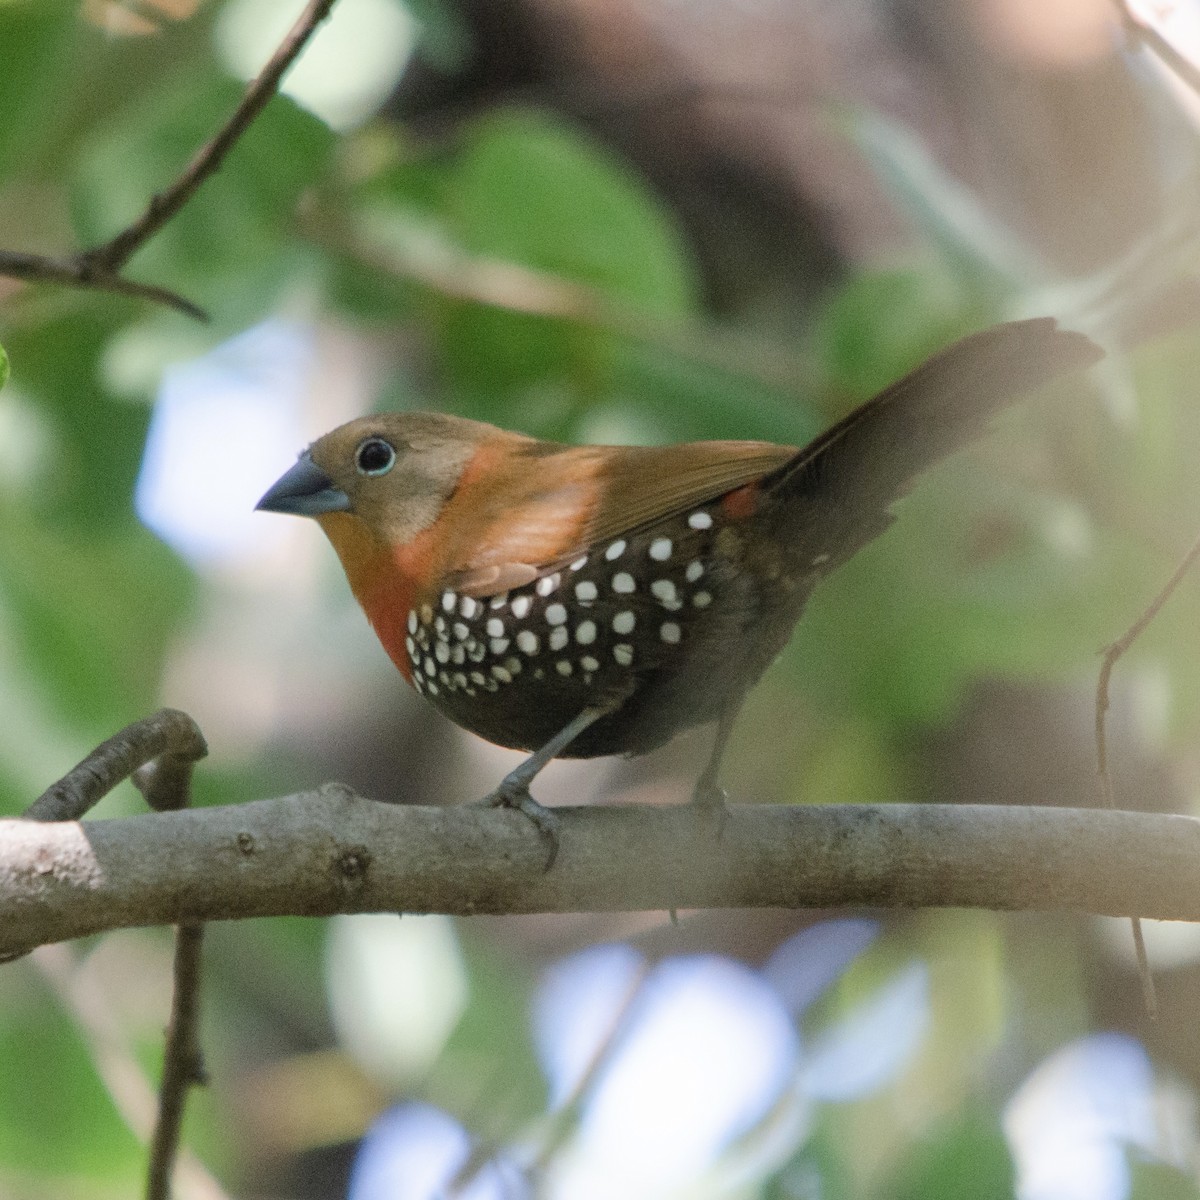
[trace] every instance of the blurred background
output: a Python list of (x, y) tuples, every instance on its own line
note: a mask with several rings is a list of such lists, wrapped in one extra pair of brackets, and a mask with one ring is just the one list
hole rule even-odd
[[(649, 442), (720, 436), (801, 442), (952, 338), (1003, 318), (1051, 313), (1110, 349), (1102, 368), (1014, 410), (983, 443), (926, 476), (889, 532), (819, 590), (788, 651), (753, 694), (725, 764), (734, 802), (1096, 803), (1092, 710), (1099, 651), (1136, 617), (1200, 531), (1197, 248), (1200, 244), (1200, 13), (1172, 0), (1126, 9), (1101, 0), (344, 0), (217, 178), (129, 264), (130, 276), (179, 291), (209, 310), (209, 325), (120, 297), (0, 280), (0, 336), (13, 370), (0, 396), (0, 813), (16, 814), (99, 740), (164, 703), (190, 711), (212, 746), (195, 779), (198, 804), (235, 803), (341, 779), (380, 801), (442, 805), (482, 795), (517, 758), (457, 731), (408, 691), (377, 645), (316, 525), (250, 511), (261, 493), (316, 434), (371, 408), (438, 408), (554, 439)], [(192, 1099), (186, 1139), (213, 1179), (189, 1169), (179, 1196), (466, 1200), (632, 1198), (1167, 1200), (1197, 1196), (1200, 937), (1187, 925), (1148, 928), (1163, 1015), (1146, 1020), (1126, 923), (1068, 915), (775, 911), (492, 918), (374, 917), (246, 922), (209, 928), (202, 1036), (212, 1083)], [(58, 254), (103, 240), (130, 222), (224, 120), (302, 6), (280, 0), (7, 0), (0, 5), (0, 246)], [(45, 950), (0, 970), (0, 1198), (119, 1198), (139, 1193), (143, 1153), (123, 1117), (158, 1066), (170, 987), (170, 934), (150, 929)], [(1123, 805), (1192, 813), (1200, 790), (1200, 580), (1189, 579), (1116, 673), (1112, 725), (1115, 779)], [(542, 801), (676, 803), (688, 797), (707, 731), (640, 760), (556, 764), (538, 780)], [(137, 812), (141, 799), (125, 787), (97, 815)]]

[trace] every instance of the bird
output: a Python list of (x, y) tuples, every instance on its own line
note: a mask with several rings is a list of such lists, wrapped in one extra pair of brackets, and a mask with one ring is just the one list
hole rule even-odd
[(449, 719), (492, 743), (530, 753), (483, 801), (523, 811), (549, 843), (548, 870), (558, 847), (558, 820), (529, 794), (533, 778), (553, 758), (647, 753), (693, 725), (716, 722), (714, 745), (691, 798), (699, 813), (724, 817), (726, 797), (718, 782), (721, 759), (745, 696), (789, 639), (815, 586), (886, 529), (894, 518), (891, 509), (921, 472), (983, 433), (991, 414), (1065, 373), (1083, 370), (1103, 355), (1087, 337), (1044, 317), (999, 324), (955, 342), (854, 410), (803, 448), (760, 441), (704, 441), (662, 446), (565, 446), (441, 412), (391, 412), (353, 419), (314, 441), (258, 502), (258, 510), (315, 517), (340, 559), (352, 592), (405, 681)]

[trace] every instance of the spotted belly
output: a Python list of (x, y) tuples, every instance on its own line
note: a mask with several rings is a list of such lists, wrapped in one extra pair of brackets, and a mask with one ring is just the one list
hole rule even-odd
[[(677, 675), (700, 644), (711, 640), (713, 621), (722, 619), (719, 599), (730, 573), (718, 547), (719, 533), (713, 512), (702, 508), (592, 547), (572, 561), (555, 565), (527, 586), (488, 597), (470, 597), (446, 590), (408, 614), (406, 644), (414, 688), (456, 723), (497, 744), (529, 750), (540, 747), (586, 707), (607, 705), (617, 698), (629, 702), (653, 689), (666, 676)], [(629, 750), (628, 719), (617, 711), (594, 726), (566, 756), (590, 756)], [(692, 724), (712, 716), (701, 703)], [(655, 739), (655, 744), (667, 740), (674, 728)]]

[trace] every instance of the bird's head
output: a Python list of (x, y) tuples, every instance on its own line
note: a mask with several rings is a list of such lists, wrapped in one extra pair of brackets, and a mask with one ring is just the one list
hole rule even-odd
[(478, 448), (502, 432), (486, 424), (435, 413), (392, 413), (362, 417), (336, 428), (313, 443), (259, 501), (258, 510), (316, 517), (336, 546), (345, 539), (366, 537), (392, 547), (405, 545), (434, 523)]

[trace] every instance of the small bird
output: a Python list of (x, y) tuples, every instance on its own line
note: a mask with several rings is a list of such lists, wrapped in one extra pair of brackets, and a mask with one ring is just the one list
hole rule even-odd
[(440, 413), (388, 413), (352, 420), (315, 441), (263, 497), (257, 509), (315, 517), (334, 546), (355, 595), (386, 651), (414, 689), (457, 724), (498, 745), (532, 752), (486, 800), (525, 812), (557, 851), (556, 819), (528, 794), (534, 776), (552, 758), (644, 753), (695, 724), (718, 722), (714, 748), (695, 789), (694, 804), (722, 815), (725, 795), (716, 782), (722, 753), (745, 695), (786, 643), (814, 586), (889, 526), (891, 504), (908, 490), (913, 477), (981, 432), (992, 412), (1065, 372), (1086, 368), (1103, 353), (1085, 337), (1041, 318), (998, 325), (957, 342), (858, 408), (804, 448), (753, 441), (709, 441), (658, 447), (561, 445)]

